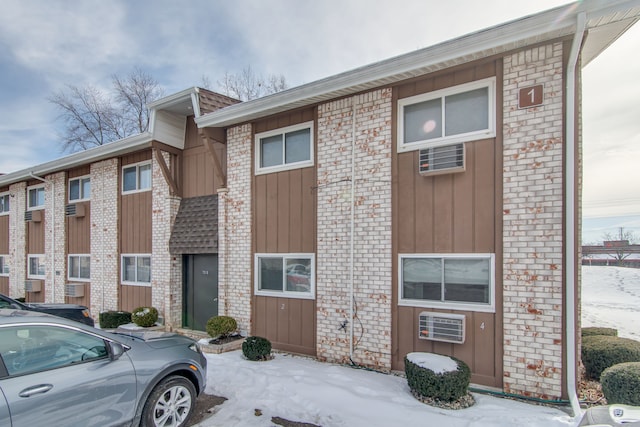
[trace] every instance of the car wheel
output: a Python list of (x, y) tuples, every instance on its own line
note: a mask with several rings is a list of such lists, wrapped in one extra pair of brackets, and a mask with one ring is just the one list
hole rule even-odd
[(165, 379), (158, 384), (153, 390), (145, 404), (142, 416), (141, 427), (174, 427), (185, 426), (193, 410), (195, 404), (196, 394), (195, 388), (191, 382), (183, 377), (177, 376), (173, 376)]

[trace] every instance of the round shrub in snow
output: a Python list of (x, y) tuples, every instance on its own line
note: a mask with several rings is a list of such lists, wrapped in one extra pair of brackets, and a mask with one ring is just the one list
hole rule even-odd
[(268, 339), (261, 337), (253, 336), (245, 339), (242, 345), (242, 351), (244, 356), (249, 360), (256, 361), (269, 359), (271, 352), (271, 343)]
[(603, 335), (604, 336), (618, 336), (618, 330), (613, 328), (595, 327), (585, 327), (587, 328), (582, 328), (581, 333), (582, 337)]
[(138, 307), (132, 312), (131, 317), (131, 321), (137, 325), (143, 327), (149, 327), (154, 326), (158, 319), (158, 312), (156, 308), (152, 307)]
[(581, 354), (583, 363), (588, 377), (592, 379), (599, 380), (602, 372), (606, 369), (619, 363), (632, 362), (640, 362), (640, 342), (630, 339), (613, 336), (606, 336), (598, 335), (583, 337)]
[(459, 399), (467, 395), (471, 376), (469, 366), (462, 361), (454, 358), (428, 353), (409, 353), (405, 358), (405, 372), (409, 386), (413, 393), (426, 398), (431, 398), (446, 402), (451, 402)]
[(206, 327), (207, 332), (212, 338), (221, 337), (219, 338), (225, 337), (237, 330), (237, 323), (235, 319), (231, 317), (227, 316), (212, 316), (208, 321)]
[(601, 376), (601, 382), (603, 393), (609, 404), (622, 404), (640, 406), (640, 362), (630, 362), (618, 364), (604, 370)]

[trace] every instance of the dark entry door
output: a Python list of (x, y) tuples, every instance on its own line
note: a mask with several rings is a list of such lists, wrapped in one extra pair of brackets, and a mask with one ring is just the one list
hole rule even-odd
[(218, 259), (217, 255), (208, 254), (204, 255), (184, 255), (185, 282), (184, 280), (184, 322), (183, 326), (195, 330), (205, 331), (207, 322), (210, 317), (218, 315)]

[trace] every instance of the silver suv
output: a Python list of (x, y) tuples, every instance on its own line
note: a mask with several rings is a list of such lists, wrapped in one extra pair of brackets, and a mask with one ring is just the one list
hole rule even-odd
[(0, 426), (18, 427), (43, 425), (58, 426), (185, 426), (194, 408), (197, 396), (204, 390), (206, 383), (206, 359), (194, 340), (180, 335), (161, 332), (142, 332), (110, 333), (65, 319), (45, 314), (19, 310), (0, 310)]

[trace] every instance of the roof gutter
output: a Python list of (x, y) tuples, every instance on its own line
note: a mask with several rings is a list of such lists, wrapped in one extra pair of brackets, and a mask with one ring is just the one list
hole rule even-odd
[(132, 152), (146, 147), (150, 147), (153, 139), (149, 131), (117, 141), (106, 144), (84, 151), (80, 152), (33, 167), (21, 170), (0, 176), (0, 187), (22, 181), (33, 177), (32, 174), (42, 176), (59, 171), (79, 166)]
[(576, 306), (575, 302), (576, 294), (576, 238), (575, 227), (576, 185), (575, 172), (576, 148), (575, 121), (577, 116), (576, 111), (576, 81), (575, 77), (581, 48), (586, 28), (586, 13), (582, 12), (577, 15), (576, 31), (569, 56), (566, 74), (566, 96), (567, 104), (565, 121), (566, 131), (565, 141), (566, 145), (565, 164), (566, 177), (565, 182), (565, 202), (566, 212), (565, 235), (565, 246), (566, 322), (566, 340), (565, 338), (567, 371), (566, 378), (566, 386), (574, 417), (580, 417), (582, 413), (576, 391), (576, 368), (577, 364), (576, 345)]
[[(566, 12), (571, 10), (572, 5), (565, 5), (537, 14), (479, 31), (426, 48), (398, 56), (264, 97), (234, 105), (203, 115), (195, 120), (199, 127), (221, 127), (233, 125), (288, 109), (310, 105), (325, 100), (343, 96), (348, 96), (361, 91), (389, 84), (420, 75), (505, 52), (520, 47), (524, 43), (537, 43), (550, 39), (567, 36), (573, 33), (574, 27), (573, 14)], [(551, 29), (549, 22), (554, 22)]]

